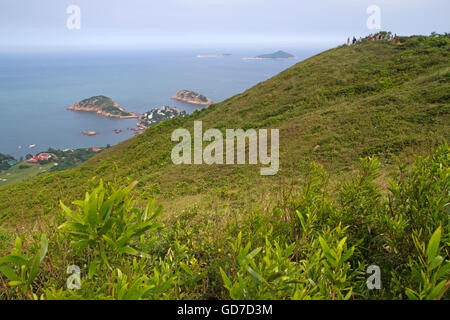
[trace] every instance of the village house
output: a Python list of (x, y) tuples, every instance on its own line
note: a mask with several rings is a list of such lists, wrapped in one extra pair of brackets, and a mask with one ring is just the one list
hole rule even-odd
[(38, 163), (40, 161), (45, 161), (50, 159), (54, 155), (47, 153), (43, 153), (41, 154), (40, 154), (31, 158), (26, 161), (28, 163)]

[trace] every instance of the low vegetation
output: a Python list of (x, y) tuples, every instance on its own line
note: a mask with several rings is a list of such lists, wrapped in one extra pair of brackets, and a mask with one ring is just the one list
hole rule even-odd
[(10, 168), (1, 172), (0, 173), (0, 187), (12, 184), (17, 183), (25, 179), (31, 178), (44, 173), (49, 172), (54, 167), (54, 163), (37, 164), (29, 165), (24, 161), (10, 167)]
[[(299, 191), (289, 193), (277, 206), (265, 210), (245, 211), (234, 217), (203, 214), (195, 210), (187, 211), (164, 225), (161, 218), (162, 208), (150, 199), (144, 209), (138, 208), (132, 192), (137, 182), (121, 188), (121, 183), (104, 185), (102, 181), (82, 199), (69, 206), (61, 203), (61, 213), (45, 232), (30, 239), (28, 249), (23, 248), (24, 236), (17, 238), (10, 254), (0, 258), (0, 271), (4, 276), (0, 290), (2, 298), (67, 299), (333, 299), (434, 299), (449, 298), (450, 276), (449, 246), (450, 236), (448, 187), (450, 170), (450, 148), (443, 144), (432, 156), (418, 159), (410, 171), (401, 165), (396, 178), (391, 181), (388, 194), (384, 195), (377, 184), (379, 161), (374, 157), (361, 159), (358, 173), (351, 180), (343, 182), (335, 190), (330, 190), (327, 173), (317, 164), (312, 163)], [(366, 269), (371, 265), (378, 265), (381, 271), (382, 287), (378, 290), (368, 290)], [(74, 276), (63, 271), (69, 266), (78, 271)], [(333, 191), (337, 197), (329, 198)]]

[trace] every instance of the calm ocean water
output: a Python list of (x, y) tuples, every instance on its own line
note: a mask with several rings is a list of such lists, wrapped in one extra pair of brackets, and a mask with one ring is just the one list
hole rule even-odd
[[(223, 53), (215, 51), (166, 51), (66, 53), (28, 53), (12, 54), (0, 53), (0, 153), (9, 154), (18, 157), (46, 150), (50, 147), (62, 149), (112, 145), (129, 138), (133, 135), (132, 131), (125, 129), (135, 127), (136, 120), (125, 120), (105, 118), (94, 114), (67, 111), (66, 108), (78, 101), (96, 95), (106, 95), (128, 110), (142, 112), (164, 105), (176, 106), (190, 113), (199, 107), (172, 100), (170, 97), (179, 90), (186, 89), (202, 93), (215, 102), (219, 102), (243, 91), (271, 77), (298, 62), (293, 60), (285, 61), (261, 61), (243, 60), (242, 57), (253, 56), (263, 53), (268, 50), (243, 51), (229, 50), (224, 53), (232, 53), (231, 57), (209, 58), (196, 58), (197, 54)], [(321, 50), (289, 50), (302, 60)], [(84, 130), (94, 130), (100, 132), (99, 136), (90, 137), (80, 134)], [(113, 129), (122, 129), (124, 133), (118, 134), (114, 133)], [(32, 144), (37, 144), (33, 150), (27, 147)]]

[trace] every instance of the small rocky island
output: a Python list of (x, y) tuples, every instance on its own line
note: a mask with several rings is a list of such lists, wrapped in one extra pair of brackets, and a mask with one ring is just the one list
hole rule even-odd
[(245, 58), (243, 59), (250, 60), (283, 60), (298, 59), (294, 55), (287, 53), (283, 51), (277, 51), (277, 52), (269, 54), (265, 54), (259, 55), (255, 57)]
[(84, 130), (86, 131), (82, 131), (82, 134), (88, 136), (94, 136), (99, 134), (98, 132), (94, 131), (88, 131)]
[(205, 96), (195, 92), (187, 90), (184, 90), (180, 91), (171, 98), (177, 100), (192, 104), (201, 105), (211, 105), (213, 102)]
[(182, 116), (186, 115), (186, 111), (181, 111), (175, 107), (163, 106), (165, 107), (156, 108), (143, 114), (139, 118), (139, 123), (137, 123), (137, 127), (141, 129), (145, 129), (153, 125), (155, 125), (161, 122), (178, 116)]
[(105, 96), (100, 95), (89, 98), (76, 103), (67, 109), (73, 111), (94, 112), (99, 115), (107, 117), (126, 119), (137, 118), (139, 117), (137, 113), (130, 111), (128, 111), (121, 107), (110, 98)]

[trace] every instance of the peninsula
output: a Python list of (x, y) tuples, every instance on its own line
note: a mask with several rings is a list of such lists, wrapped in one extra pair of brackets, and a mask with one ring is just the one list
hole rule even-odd
[(211, 105), (213, 102), (205, 96), (195, 92), (187, 90), (182, 90), (175, 94), (172, 98), (173, 99), (181, 101), (188, 103), (199, 105)]
[(182, 116), (186, 115), (186, 111), (182, 111), (175, 107), (164, 106), (162, 107), (156, 108), (143, 114), (139, 118), (139, 123), (136, 124), (138, 128), (145, 129), (161, 122), (178, 116)]
[(134, 112), (125, 110), (126, 109), (122, 108), (110, 98), (105, 96), (99, 95), (101, 96), (94, 96), (76, 103), (67, 109), (73, 111), (94, 112), (99, 115), (107, 117), (125, 119), (138, 118), (138, 114)]

